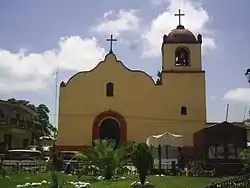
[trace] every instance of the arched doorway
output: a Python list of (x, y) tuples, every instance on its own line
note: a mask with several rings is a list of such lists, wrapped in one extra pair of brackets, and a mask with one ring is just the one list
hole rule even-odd
[(102, 139), (106, 139), (113, 140), (117, 143), (121, 142), (120, 141), (120, 127), (119, 123), (116, 119), (110, 118), (106, 118), (108, 119), (104, 119), (99, 126), (99, 138)]
[[(101, 137), (100, 133), (101, 129), (106, 129), (103, 127), (109, 127), (108, 125), (102, 127), (103, 123), (108, 124), (109, 121), (112, 124), (108, 119), (110, 119), (114, 120), (113, 122), (113, 124), (115, 120), (116, 122), (119, 127), (118, 129), (113, 128), (118, 131), (120, 132), (117, 135), (119, 139), (119, 142), (126, 142), (127, 140), (127, 124), (125, 118), (119, 113), (115, 111), (109, 110), (108, 110), (101, 113), (96, 116), (93, 122), (92, 133), (92, 140), (100, 139)], [(111, 129), (111, 127), (117, 127), (115, 126), (110, 126)], [(115, 130), (114, 132), (116, 132)], [(105, 121), (106, 120), (108, 121)]]

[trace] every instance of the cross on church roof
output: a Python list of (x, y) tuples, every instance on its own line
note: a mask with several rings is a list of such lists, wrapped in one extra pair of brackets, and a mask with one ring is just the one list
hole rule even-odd
[(110, 42), (110, 53), (113, 53), (113, 48), (112, 50), (113, 46), (113, 42), (118, 40), (116, 39), (114, 39), (112, 33), (109, 39), (106, 39), (106, 41)]
[(181, 10), (179, 8), (178, 12), (179, 13), (174, 15), (179, 17), (179, 25), (181, 25), (181, 16), (185, 16), (185, 14), (181, 13)]

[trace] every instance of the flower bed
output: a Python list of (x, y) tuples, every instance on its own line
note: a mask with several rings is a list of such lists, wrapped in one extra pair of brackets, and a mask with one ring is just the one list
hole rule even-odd
[[(16, 185), (16, 188), (28, 188), (39, 187), (47, 184), (48, 185), (52, 184), (50, 183), (52, 182), (48, 182), (45, 180), (41, 181), (43, 182), (33, 183), (35, 182), (31, 183), (27, 182), (27, 183), (20, 185)], [(64, 183), (64, 185), (72, 185), (72, 187), (77, 188), (90, 188), (91, 186), (91, 184), (89, 183), (84, 182), (80, 181), (75, 182), (71, 181), (69, 182)]]
[(202, 188), (218, 188), (216, 187), (225, 188), (241, 188), (250, 187), (250, 174), (245, 175), (236, 177), (228, 178), (224, 180), (217, 182), (212, 183), (205, 186)]

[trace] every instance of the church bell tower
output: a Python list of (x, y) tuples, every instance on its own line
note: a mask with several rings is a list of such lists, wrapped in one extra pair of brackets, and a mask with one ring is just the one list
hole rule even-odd
[(179, 9), (179, 13), (174, 15), (179, 17), (179, 25), (167, 35), (163, 35), (162, 52), (162, 71), (165, 72), (172, 72), (170, 71), (177, 72), (183, 72), (190, 71), (194, 72), (197, 71), (201, 71), (202, 69), (201, 50), (202, 38), (203, 37), (199, 34), (196, 38), (193, 33), (187, 29), (182, 25), (181, 24), (181, 16), (184, 16), (184, 14), (181, 14)]
[[(192, 134), (196, 131), (204, 127), (206, 120), (206, 81), (205, 72), (202, 68), (202, 55), (201, 53), (202, 37), (199, 33), (197, 38), (193, 33), (184, 27), (181, 23), (180, 17), (184, 15), (180, 13), (174, 15), (179, 16), (179, 25), (167, 35), (164, 34), (162, 46), (162, 70), (161, 79), (162, 91), (166, 99), (165, 105), (171, 106), (169, 111), (173, 114), (172, 118), (179, 122), (182, 126), (185, 122), (185, 129), (190, 129), (188, 133), (183, 133), (184, 135)], [(191, 122), (189, 126), (188, 122)]]

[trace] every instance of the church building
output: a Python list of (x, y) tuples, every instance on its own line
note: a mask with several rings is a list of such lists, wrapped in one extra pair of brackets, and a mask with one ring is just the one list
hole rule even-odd
[[(111, 36), (111, 47), (110, 51), (100, 63), (93, 69), (89, 71), (82, 71), (72, 76), (67, 83), (61, 82), (60, 87), (58, 129), (58, 138), (56, 142), (56, 147), (60, 150), (78, 150), (85, 146), (92, 145), (94, 139), (114, 139), (118, 143), (129, 141), (141, 141), (145, 142), (148, 136), (157, 135), (167, 132), (183, 136), (183, 145), (188, 147), (193, 145), (193, 134), (204, 127), (206, 123), (206, 89), (205, 72), (202, 68), (202, 57), (201, 53), (202, 37), (200, 34), (196, 37), (192, 32), (187, 29), (181, 24), (179, 18), (179, 25), (168, 34), (163, 36), (161, 49), (162, 55), (162, 69), (159, 78), (156, 82), (145, 72), (137, 70), (132, 70), (125, 66), (122, 61), (118, 59), (112, 50), (112, 43), (114, 39)], [(183, 15), (179, 12), (178, 16)]]

